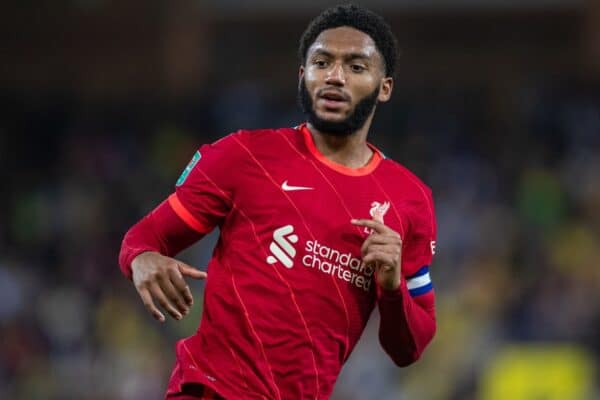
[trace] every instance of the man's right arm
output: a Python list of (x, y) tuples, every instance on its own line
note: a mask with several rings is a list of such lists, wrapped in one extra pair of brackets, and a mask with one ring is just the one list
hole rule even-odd
[(176, 183), (175, 193), (130, 229), (124, 237), (119, 258), (120, 267), (125, 276), (132, 280), (145, 305), (156, 319), (163, 321), (164, 317), (156, 307), (154, 301), (158, 302), (174, 319), (180, 319), (188, 310), (192, 300), (190, 290), (182, 277), (186, 276), (201, 279), (207, 275), (171, 257), (191, 245), (224, 221), (233, 206), (233, 193), (237, 185), (238, 174), (231, 172), (243, 170), (246, 154), (241, 143), (243, 139), (240, 132), (225, 137), (210, 145), (203, 145), (195, 154)]
[(159, 321), (164, 321), (164, 316), (156, 306), (155, 301), (174, 318), (179, 320), (188, 313), (193, 301), (190, 289), (185, 281), (184, 276), (200, 279), (207, 277), (205, 273), (171, 257), (188, 247), (203, 237), (206, 232), (197, 231), (189, 227), (176, 213), (171, 205), (172, 201), (164, 201), (136, 224), (126, 233), (122, 243), (119, 258), (120, 267), (125, 276), (132, 280), (143, 302), (150, 313)]

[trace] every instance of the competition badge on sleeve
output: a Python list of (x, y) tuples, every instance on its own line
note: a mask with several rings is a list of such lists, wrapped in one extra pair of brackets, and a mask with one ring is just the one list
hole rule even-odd
[(181, 186), (186, 180), (189, 174), (194, 167), (201, 158), (201, 155), (199, 151), (196, 151), (196, 152), (178, 179), (176, 183), (176, 186)]

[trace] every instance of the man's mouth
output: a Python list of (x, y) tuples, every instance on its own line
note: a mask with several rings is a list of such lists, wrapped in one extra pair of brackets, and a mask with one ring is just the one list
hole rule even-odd
[(337, 109), (344, 105), (344, 104), (349, 102), (348, 97), (342, 93), (334, 91), (324, 91), (318, 96), (322, 103), (326, 108)]

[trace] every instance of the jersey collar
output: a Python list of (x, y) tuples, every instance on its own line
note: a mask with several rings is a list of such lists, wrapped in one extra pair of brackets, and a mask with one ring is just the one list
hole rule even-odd
[(384, 158), (379, 150), (374, 146), (369, 143), (366, 144), (373, 150), (373, 155), (369, 161), (365, 166), (358, 168), (352, 168), (333, 162), (323, 155), (317, 148), (315, 144), (311, 133), (305, 122), (296, 128), (302, 133), (302, 135), (307, 148), (311, 154), (321, 162), (330, 168), (342, 174), (350, 176), (363, 176), (369, 174), (375, 170), (383, 158)]

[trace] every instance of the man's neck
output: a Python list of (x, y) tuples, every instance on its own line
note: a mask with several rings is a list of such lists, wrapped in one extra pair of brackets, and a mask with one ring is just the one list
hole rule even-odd
[(307, 126), (311, 134), (316, 147), (320, 153), (328, 159), (338, 164), (344, 165), (349, 168), (361, 168), (368, 164), (373, 155), (373, 151), (367, 144), (367, 138), (370, 121), (367, 121), (361, 129), (347, 136), (342, 136), (327, 134), (316, 129), (312, 124), (308, 123)]

